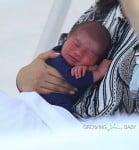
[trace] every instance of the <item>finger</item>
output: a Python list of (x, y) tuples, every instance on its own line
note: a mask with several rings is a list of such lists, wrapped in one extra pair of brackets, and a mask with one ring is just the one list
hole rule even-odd
[(78, 79), (78, 68), (76, 68), (75, 71), (75, 78)]
[(71, 71), (71, 75), (74, 76), (74, 68), (72, 68)]
[(38, 92), (39, 90), (39, 93), (46, 94), (51, 93), (55, 93), (68, 94), (74, 94), (75, 92), (75, 90), (69, 89), (62, 86), (58, 86), (54, 84), (48, 83), (47, 84), (47, 88), (45, 87), (45, 83), (43, 87), (43, 85), (39, 88)]
[(57, 53), (51, 50), (47, 51), (43, 53), (41, 53), (38, 57), (44, 60), (48, 59), (49, 58), (55, 58), (59, 56), (60, 54), (61, 53)]
[(54, 68), (49, 65), (45, 64), (46, 71), (46, 75), (48, 75), (48, 74), (52, 76), (54, 76), (61, 79), (64, 79), (58, 71)]
[(51, 75), (48, 74), (46, 78), (45, 77), (44, 82), (49, 82), (53, 84), (55, 84), (59, 86), (64, 86), (66, 88), (73, 89), (73, 86), (71, 85), (62, 78), (59, 78), (55, 76)]
[(53, 92), (54, 91), (41, 87), (36, 91), (39, 92), (41, 94), (48, 94)]
[(46, 87), (50, 85), (47, 85), (47, 83), (51, 83), (52, 84), (57, 85), (57, 87), (60, 87), (61, 86), (65, 88), (70, 90), (74, 89), (74, 87), (68, 83), (63, 79), (55, 77), (56, 76), (50, 75), (48, 73), (47, 78), (45, 78), (44, 82), (43, 80), (41, 84), (45, 84)]
[(85, 76), (86, 70), (86, 68), (83, 68), (82, 72), (82, 76)]
[(78, 68), (77, 72), (78, 76), (78, 78), (81, 78), (81, 70), (83, 69), (79, 68)]
[(77, 80), (78, 77), (78, 73), (77, 75), (78, 71), (77, 73), (78, 69), (78, 68), (77, 66), (74, 70), (74, 75)]
[(76, 73), (76, 69), (74, 67), (73, 69), (73, 77), (77, 78)]

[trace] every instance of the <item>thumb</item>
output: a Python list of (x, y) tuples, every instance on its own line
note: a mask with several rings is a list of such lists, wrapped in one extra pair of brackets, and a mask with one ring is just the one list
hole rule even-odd
[(47, 60), (49, 58), (57, 58), (60, 54), (61, 53), (57, 53), (51, 50), (50, 51), (46, 51), (46, 52), (40, 54), (38, 57), (44, 60)]

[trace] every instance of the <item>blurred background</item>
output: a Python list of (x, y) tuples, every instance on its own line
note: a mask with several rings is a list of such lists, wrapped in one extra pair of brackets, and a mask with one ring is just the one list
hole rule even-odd
[[(4, 0), (0, 0), (0, 66), (1, 64), (0, 73), (1, 71), (0, 78), (0, 91), (2, 91), (10, 95), (15, 95), (19, 92), (18, 91), (16, 87), (16, 76), (19, 69), (25, 65), (26, 65), (31, 62), (34, 57), (35, 54), (42, 34), (49, 15), (52, 5), (55, 0)], [(67, 16), (62, 26), (62, 28), (59, 34), (63, 32), (68, 32), (77, 19), (81, 16), (83, 12), (89, 8), (94, 2), (94, 0), (72, 0), (71, 3)]]

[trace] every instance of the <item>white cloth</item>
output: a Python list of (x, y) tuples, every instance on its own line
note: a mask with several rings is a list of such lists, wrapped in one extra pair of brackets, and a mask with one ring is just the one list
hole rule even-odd
[(48, 103), (40, 96), (37, 93), (33, 92), (28, 92), (20, 93), (18, 96), (14, 97), (7, 96), (6, 94), (0, 92), (0, 133), (6, 133), (18, 131), (37, 131), (45, 129), (45, 130), (55, 132), (60, 131), (60, 130), (65, 128), (69, 128), (81, 125), (79, 121), (69, 112), (63, 108), (61, 107), (55, 106)]
[[(138, 146), (138, 131), (137, 129), (138, 117), (135, 125), (135, 121), (129, 124), (129, 118), (125, 117), (121, 118), (121, 123), (114, 117), (111, 123), (110, 120), (104, 120), (100, 119), (97, 123), (95, 120), (87, 120), (84, 122), (82, 122), (83, 125), (76, 119), (67, 111), (63, 108), (51, 105), (47, 102), (35, 92), (22, 93), (15, 97), (10, 97), (5, 94), (0, 92), (0, 149), (5, 150), (13, 150), (11, 149), (18, 150), (45, 150), (50, 149), (55, 150), (62, 150), (81, 149), (79, 150), (89, 149), (89, 150), (93, 148), (98, 150), (105, 149), (106, 146), (108, 150), (112, 147), (115, 142), (112, 138), (118, 139), (117, 143), (129, 141), (131, 146), (122, 144), (118, 145), (120, 147), (113, 148), (113, 150), (119, 149), (123, 146), (122, 148), (128, 150), (132, 148), (136, 150)], [(34, 133), (20, 134), (16, 133), (16, 131), (21, 131), (21, 130), (25, 131), (32, 130)], [(69, 130), (69, 126), (71, 129), (71, 126), (78, 127), (78, 130), (75, 129), (74, 132)], [(5, 135), (6, 131), (8, 133), (12, 131), (15, 133), (10, 136)], [(65, 128), (64, 132), (59, 134), (58, 131)], [(127, 129), (127, 126), (132, 126), (133, 129)], [(52, 134), (48, 131), (55, 131), (53, 132), (58, 134)], [(47, 134), (44, 129), (50, 133)], [(80, 131), (80, 124), (82, 128)], [(40, 132), (35, 133), (36, 130)], [(4, 135), (1, 135), (3, 131)], [(99, 144), (101, 140), (102, 144)], [(108, 145), (111, 143), (110, 147)]]

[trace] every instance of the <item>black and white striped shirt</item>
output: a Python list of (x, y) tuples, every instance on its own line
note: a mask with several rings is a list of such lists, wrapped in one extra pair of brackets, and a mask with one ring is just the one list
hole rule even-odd
[(100, 83), (97, 83), (95, 87), (93, 86), (88, 88), (88, 89), (80, 98), (74, 106), (73, 108), (74, 114), (78, 117), (84, 118), (93, 117), (97, 117), (108, 116), (116, 113), (123, 112), (130, 114), (134, 112), (138, 113), (139, 111), (139, 102), (135, 101), (132, 100), (130, 95), (129, 88), (129, 83), (131, 79), (133, 67), (134, 67), (134, 56), (135, 52), (133, 49), (137, 44), (137, 40), (136, 35), (134, 32), (134, 30), (130, 25), (127, 19), (124, 18), (122, 14), (119, 6), (116, 6), (110, 10), (108, 14), (101, 14), (97, 11), (96, 7), (92, 7), (82, 15), (75, 25), (88, 20), (92, 21), (93, 20), (101, 22), (105, 27), (109, 30), (113, 44), (113, 45), (110, 51), (109, 50), (108, 58), (113, 60), (112, 61), (112, 62), (108, 72)]

